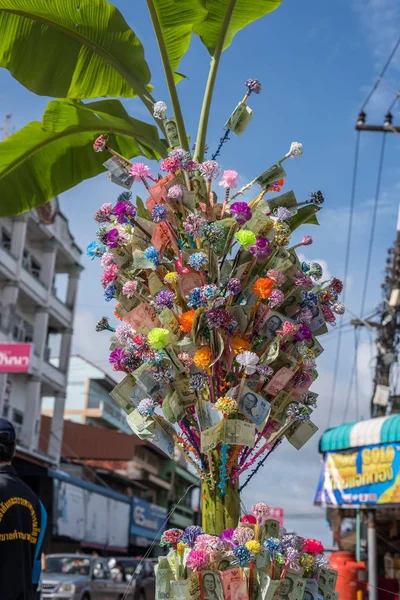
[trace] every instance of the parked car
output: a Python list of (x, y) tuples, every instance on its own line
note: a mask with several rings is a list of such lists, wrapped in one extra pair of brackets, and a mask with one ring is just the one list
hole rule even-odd
[(117, 557), (109, 559), (108, 564), (112, 574), (116, 574), (116, 578), (120, 581), (117, 585), (121, 586), (122, 593), (126, 592), (128, 585), (129, 589), (127, 597), (130, 600), (155, 600), (155, 583), (154, 560), (150, 559), (144, 559), (128, 557)]
[(104, 558), (78, 554), (53, 554), (46, 557), (46, 567), (42, 574), (40, 584), (41, 600), (122, 600), (124, 593), (123, 585), (113, 581), (108, 565), (108, 560)]

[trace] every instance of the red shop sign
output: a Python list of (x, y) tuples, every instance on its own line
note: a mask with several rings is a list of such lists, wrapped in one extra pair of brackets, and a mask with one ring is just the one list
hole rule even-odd
[(32, 348), (32, 344), (26, 343), (0, 343), (0, 373), (25, 373), (29, 372), (31, 359)]

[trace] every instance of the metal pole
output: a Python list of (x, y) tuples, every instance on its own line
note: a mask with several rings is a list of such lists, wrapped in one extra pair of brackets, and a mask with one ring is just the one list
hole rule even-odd
[(368, 578), (369, 600), (378, 600), (377, 579), (377, 551), (376, 536), (375, 515), (375, 511), (368, 511), (368, 536), (367, 540), (368, 544)]
[(361, 559), (361, 509), (359, 508), (357, 509), (356, 510), (356, 560), (358, 563)]

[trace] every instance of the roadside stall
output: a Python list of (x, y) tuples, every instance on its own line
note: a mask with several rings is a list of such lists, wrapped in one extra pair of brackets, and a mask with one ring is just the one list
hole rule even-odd
[[(382, 600), (397, 597), (399, 593), (400, 569), (400, 415), (394, 415), (341, 425), (325, 431), (320, 441), (320, 451), (324, 457), (322, 470), (315, 498), (315, 504), (325, 506), (327, 510), (327, 517), (333, 532), (334, 539), (341, 553), (346, 552), (357, 564), (362, 559), (367, 559), (369, 598)], [(359, 579), (363, 580), (362, 565), (359, 564)], [(354, 598), (361, 597), (354, 591)]]

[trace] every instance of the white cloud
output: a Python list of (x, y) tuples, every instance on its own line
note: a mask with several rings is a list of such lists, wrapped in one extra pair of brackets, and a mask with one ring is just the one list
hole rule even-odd
[[(359, 16), (374, 58), (374, 66), (376, 74), (371, 82), (362, 87), (362, 95), (366, 97), (389, 56), (399, 36), (400, 20), (400, 4), (395, 0), (354, 0), (353, 7)], [(378, 117), (382, 119), (384, 115), (399, 88), (398, 81), (398, 73), (400, 69), (400, 48), (392, 60), (389, 68), (379, 86), (372, 96), (367, 107), (368, 116)]]

